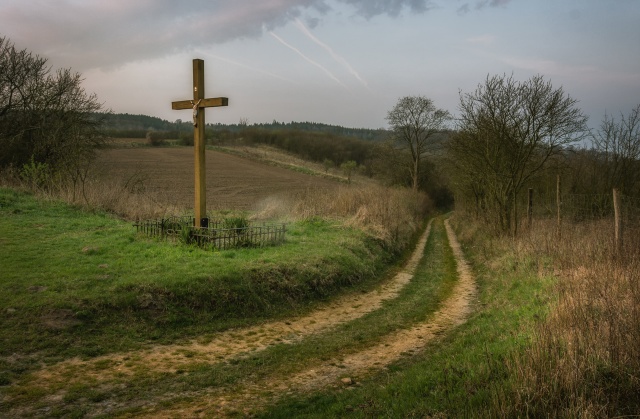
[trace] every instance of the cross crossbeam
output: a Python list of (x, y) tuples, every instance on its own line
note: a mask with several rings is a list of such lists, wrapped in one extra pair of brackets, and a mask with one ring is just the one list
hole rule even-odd
[[(199, 108), (216, 107), (228, 106), (228, 98), (220, 97), (221, 98), (216, 98), (202, 99), (201, 103), (199, 104)], [(193, 109), (193, 101), (189, 100), (185, 100), (183, 101), (178, 101), (172, 102), (172, 109), (176, 110)]]
[(195, 226), (199, 228), (204, 226), (206, 222), (206, 172), (205, 149), (206, 138), (205, 137), (205, 114), (204, 109), (210, 107), (217, 107), (228, 106), (228, 98), (224, 97), (216, 98), (204, 98), (204, 61), (200, 59), (193, 59), (193, 100), (185, 100), (172, 102), (172, 109), (177, 110), (192, 109), (193, 113), (194, 133), (194, 161), (195, 183), (195, 203), (194, 208)]

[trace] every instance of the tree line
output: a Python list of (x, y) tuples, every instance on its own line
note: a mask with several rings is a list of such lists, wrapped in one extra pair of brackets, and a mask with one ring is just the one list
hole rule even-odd
[[(227, 132), (213, 131), (213, 138), (222, 140), (240, 142), (246, 145), (262, 144), (272, 146), (296, 155), (310, 161), (321, 162), (329, 160), (339, 165), (347, 161), (354, 161), (359, 165), (365, 165), (371, 155), (372, 143), (355, 138), (323, 132), (319, 132), (299, 130), (269, 130), (264, 128), (251, 126), (236, 132)], [(225, 134), (219, 137), (221, 133)]]
[[(401, 98), (387, 117), (393, 131), (387, 147), (389, 158), (399, 161), (393, 166), (403, 169), (413, 188), (417, 189), (428, 183), (445, 182), (447, 190), (455, 196), (456, 208), (466, 211), (494, 225), (498, 231), (517, 234), (520, 209), (524, 191), (529, 189), (548, 190), (559, 174), (565, 179), (565, 188), (572, 193), (590, 194), (609, 193), (613, 187), (627, 195), (640, 197), (640, 105), (616, 118), (606, 114), (599, 128), (591, 131), (587, 125), (587, 117), (578, 106), (578, 101), (539, 74), (522, 82), (505, 74), (489, 76), (473, 92), (460, 93), (459, 114), (455, 120), (448, 112), (437, 108), (430, 99), (422, 96)], [(428, 175), (429, 163), (438, 167)]]
[[(237, 124), (208, 123), (206, 128), (212, 137), (220, 133), (233, 134), (238, 133), (250, 128), (267, 131), (288, 132), (304, 132), (323, 133), (331, 135), (359, 139), (369, 141), (382, 141), (388, 132), (384, 129), (353, 128), (312, 122), (278, 122), (249, 124), (247, 120), (243, 119)], [(145, 138), (148, 131), (159, 131), (161, 136), (167, 139), (176, 139), (191, 131), (192, 125), (190, 121), (177, 120), (172, 122), (155, 117), (139, 114), (117, 113), (107, 113), (101, 117), (104, 122), (104, 130), (110, 137), (119, 138)]]

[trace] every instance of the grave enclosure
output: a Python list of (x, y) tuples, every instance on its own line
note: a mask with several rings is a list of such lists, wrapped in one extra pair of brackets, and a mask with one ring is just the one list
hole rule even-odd
[(285, 239), (286, 224), (250, 224), (240, 218), (220, 219), (208, 219), (208, 226), (195, 227), (195, 217), (169, 217), (164, 219), (147, 220), (134, 224), (137, 232), (146, 234), (150, 236), (182, 242), (186, 244), (193, 244), (203, 247), (218, 250), (223, 250), (235, 248), (272, 246), (283, 243)]

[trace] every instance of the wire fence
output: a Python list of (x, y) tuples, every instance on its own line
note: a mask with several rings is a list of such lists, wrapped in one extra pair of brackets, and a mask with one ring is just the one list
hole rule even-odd
[(557, 194), (550, 196), (541, 193), (537, 196), (531, 189), (527, 201), (523, 204), (527, 209), (528, 226), (533, 218), (552, 218), (557, 220), (558, 231), (565, 230), (573, 225), (596, 222), (601, 226), (609, 226), (611, 233), (605, 233), (603, 240), (608, 236), (612, 237), (618, 250), (624, 246), (633, 248), (634, 253), (640, 249), (640, 198), (622, 195), (614, 189), (610, 194)]
[[(609, 218), (614, 219), (615, 211), (614, 192), (607, 194), (561, 194), (559, 204), (557, 197), (543, 194), (538, 194), (534, 192), (530, 209), (532, 217), (541, 218), (556, 218), (560, 213), (560, 218), (566, 221), (576, 222), (601, 220)], [(640, 227), (640, 198), (632, 197), (619, 194), (619, 211), (620, 221), (626, 225)], [(522, 206), (527, 207), (529, 202), (522, 202)]]
[(207, 219), (207, 227), (195, 227), (195, 219), (191, 217), (170, 217), (165, 219), (146, 220), (133, 224), (138, 233), (142, 233), (150, 236), (180, 241), (186, 244), (195, 244), (203, 247), (221, 250), (235, 248), (273, 246), (285, 242), (286, 224), (272, 224), (264, 223), (260, 225), (253, 225), (242, 219)]

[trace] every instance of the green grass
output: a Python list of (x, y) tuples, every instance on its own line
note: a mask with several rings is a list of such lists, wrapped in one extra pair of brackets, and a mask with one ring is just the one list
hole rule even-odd
[(473, 248), (469, 245), (464, 251), (471, 259), (479, 286), (479, 298), (475, 312), (466, 323), (432, 344), (420, 355), (404, 358), (386, 370), (361, 381), (359, 386), (343, 390), (330, 390), (303, 397), (290, 397), (263, 413), (262, 417), (277, 418), (294, 417), (319, 418), (342, 417), (427, 417), (442, 414), (446, 417), (491, 417), (495, 412), (490, 411), (499, 388), (516, 385), (510, 381), (504, 362), (523, 349), (530, 341), (535, 320), (545, 315), (548, 305), (548, 291), (552, 282), (549, 278), (537, 278), (532, 265), (517, 263), (515, 258), (503, 258), (498, 269), (487, 269), (487, 261), (478, 250), (492, 247), (476, 237)]
[(6, 383), (34, 368), (36, 362), (48, 363), (75, 356), (91, 357), (111, 352), (137, 349), (147, 344), (175, 342), (271, 318), (279, 318), (308, 310), (315, 303), (338, 293), (372, 285), (393, 257), (377, 243), (358, 231), (320, 220), (289, 224), (285, 245), (280, 246), (212, 252), (193, 247), (137, 236), (132, 225), (105, 214), (89, 214), (61, 203), (38, 200), (28, 194), (0, 188), (0, 306), (4, 310), (0, 319), (0, 381)]
[[(303, 313), (340, 292), (359, 292), (372, 289), (394, 256), (360, 232), (320, 219), (289, 225), (286, 244), (277, 247), (213, 252), (136, 235), (132, 226), (105, 214), (89, 214), (60, 203), (42, 201), (22, 193), (0, 188), (0, 308), (0, 392), (7, 396), (6, 408), (28, 407), (30, 413), (48, 412), (42, 416), (78, 417), (98, 414), (103, 406), (112, 406), (116, 414), (136, 414), (146, 402), (170, 407), (202, 396), (203, 392), (287, 377), (314, 364), (334, 361), (378, 343), (386, 334), (428, 319), (451, 293), (456, 282), (456, 266), (441, 219), (436, 219), (415, 277), (395, 299), (385, 301), (382, 308), (360, 318), (292, 344), (275, 345), (257, 353), (214, 364), (193, 363), (174, 373), (146, 370), (139, 358), (130, 361), (141, 365), (132, 376), (117, 376), (107, 381), (51, 384), (45, 394), (30, 374), (46, 364), (77, 356), (88, 358), (108, 353), (131, 351), (157, 344), (178, 343), (196, 338), (203, 341), (222, 330)], [(441, 413), (450, 417), (489, 416), (498, 390), (512, 385), (504, 363), (529, 343), (533, 322), (547, 313), (550, 278), (538, 278), (535, 264), (509, 251), (509, 244), (495, 244), (479, 236), (467, 240), (465, 251), (478, 277), (479, 293), (474, 312), (468, 322), (430, 343), (422, 353), (406, 356), (383, 371), (358, 379), (358, 385), (344, 389), (329, 389), (310, 395), (289, 396), (262, 414), (267, 417), (424, 417)], [(69, 377), (81, 375), (80, 367), (69, 367)], [(93, 368), (110, 368), (109, 360)]]
[[(65, 415), (80, 413), (93, 399), (106, 400), (115, 405), (123, 406), (119, 413), (136, 413), (139, 409), (131, 399), (133, 394), (137, 400), (161, 400), (168, 394), (184, 394), (184, 396), (168, 398), (167, 405), (188, 401), (193, 395), (204, 389), (224, 388), (288, 376), (307, 367), (311, 364), (339, 358), (377, 343), (380, 338), (397, 329), (410, 327), (414, 323), (423, 321), (437, 309), (441, 301), (449, 296), (455, 283), (455, 261), (447, 242), (442, 220), (435, 223), (425, 250), (425, 255), (420, 265), (420, 272), (401, 292), (398, 298), (384, 302), (383, 308), (334, 329), (311, 336), (299, 343), (277, 345), (247, 357), (236, 358), (229, 361), (210, 365), (196, 364), (184, 368), (179, 374), (161, 373), (147, 370), (141, 371), (133, 377), (126, 377), (122, 383), (116, 382), (101, 383), (99, 390), (93, 383), (77, 385), (68, 392), (63, 406), (53, 406)], [(29, 381), (10, 391), (14, 404), (41, 404), (42, 395), (29, 393)]]

